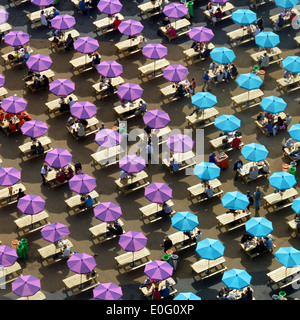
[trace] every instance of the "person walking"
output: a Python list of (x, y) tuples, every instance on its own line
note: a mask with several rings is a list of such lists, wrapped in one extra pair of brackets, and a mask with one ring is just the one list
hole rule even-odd
[(202, 92), (204, 92), (206, 88), (207, 91), (212, 91), (209, 88), (209, 83), (211, 80), (211, 78), (209, 76), (209, 71), (206, 71), (204, 74), (203, 79), (203, 83)]
[(251, 195), (250, 191), (247, 191), (247, 196), (249, 203), (247, 207), (247, 210), (249, 210), (251, 205), (255, 204), (254, 203), (254, 200), (252, 195)]
[(41, 169), (42, 182), (44, 186), (46, 183), (45, 177), (48, 173), (49, 171), (50, 173), (51, 169), (45, 162), (42, 168)]
[(256, 190), (254, 193), (255, 207), (256, 210), (259, 210), (260, 208), (260, 202), (262, 195), (261, 191), (260, 190), (260, 186), (259, 188), (257, 185)]

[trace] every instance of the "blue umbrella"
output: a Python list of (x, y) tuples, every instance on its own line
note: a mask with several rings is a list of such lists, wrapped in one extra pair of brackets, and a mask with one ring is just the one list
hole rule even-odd
[(259, 144), (255, 143), (251, 143), (244, 146), (241, 152), (245, 159), (250, 161), (257, 162), (265, 160), (269, 152), (264, 145)]
[(239, 9), (232, 13), (232, 20), (237, 23), (243, 25), (249, 25), (253, 23), (257, 20), (257, 16), (256, 13), (249, 9)]
[(222, 197), (221, 201), (224, 207), (229, 209), (238, 210), (245, 210), (249, 204), (249, 201), (246, 195), (243, 194), (238, 191), (233, 191), (235, 192), (228, 192)]
[(282, 98), (274, 96), (267, 96), (269, 97), (264, 97), (261, 102), (260, 105), (263, 110), (269, 113), (276, 114), (284, 111), (287, 105), (287, 104)]
[(197, 243), (196, 252), (202, 259), (213, 260), (214, 260), (223, 256), (225, 248), (223, 244), (218, 240), (209, 238), (207, 238)]
[(296, 6), (299, 2), (298, 0), (275, 0), (275, 2), (276, 6), (286, 9), (292, 8)]
[(297, 214), (300, 214), (300, 197), (297, 198), (293, 200), (292, 205), (291, 207), (293, 211)]
[(217, 97), (214, 95), (208, 92), (197, 92), (196, 94), (191, 97), (191, 100), (192, 104), (198, 108), (204, 109), (213, 107), (214, 106), (217, 104)]
[(236, 57), (233, 51), (234, 50), (229, 49), (225, 47), (218, 47), (220, 48), (215, 48), (211, 51), (210, 55), (212, 60), (220, 64), (228, 64), (233, 62)]
[(270, 185), (277, 189), (282, 191), (283, 190), (289, 189), (296, 185), (298, 183), (297, 182), (294, 175), (284, 171), (282, 172), (276, 172), (272, 174), (269, 178)]
[(186, 212), (178, 212), (171, 218), (172, 226), (177, 229), (184, 232), (185, 231), (190, 231), (194, 229), (199, 223), (198, 221), (198, 217), (194, 214), (188, 211), (184, 211)]
[(297, 140), (295, 141), (300, 141), (300, 124), (295, 124), (293, 125), (292, 125), (290, 129), (288, 131), (292, 139)]
[(185, 293), (180, 293), (172, 300), (200, 300), (202, 299), (193, 293), (191, 292), (183, 292)]
[(220, 130), (224, 132), (232, 132), (240, 128), (241, 124), (241, 120), (236, 117), (237, 116), (231, 115), (227, 115), (223, 114), (215, 119), (214, 125)]
[(245, 224), (245, 228), (247, 232), (254, 236), (259, 237), (265, 237), (273, 231), (272, 222), (263, 217), (252, 217), (252, 218), (248, 220)]
[(228, 271), (224, 272), (223, 276), (222, 277), (222, 281), (228, 288), (240, 290), (250, 285), (250, 282), (252, 277), (244, 270), (234, 268)]
[(292, 247), (280, 247), (275, 254), (276, 259), (284, 266), (287, 268), (292, 268), (297, 266), (300, 265), (300, 251)]
[(221, 169), (216, 164), (208, 162), (202, 162), (194, 166), (194, 173), (199, 179), (204, 180), (212, 180), (218, 178), (220, 175), (220, 171)]
[(236, 82), (238, 85), (238, 86), (247, 90), (250, 90), (257, 89), (261, 86), (263, 82), (261, 78), (258, 76), (252, 73), (245, 73), (247, 74), (242, 74), (237, 78)]
[(292, 73), (300, 73), (300, 57), (298, 56), (289, 56), (283, 60), (282, 61), (282, 65), (284, 69)]
[(271, 31), (264, 31), (255, 36), (255, 44), (263, 48), (273, 48), (279, 44), (280, 42), (280, 40), (279, 35), (278, 35)]

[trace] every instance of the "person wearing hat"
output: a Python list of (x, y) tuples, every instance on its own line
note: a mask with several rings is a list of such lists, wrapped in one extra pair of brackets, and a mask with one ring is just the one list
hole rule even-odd
[(216, 158), (215, 160), (216, 153), (214, 152), (210, 154), (209, 157), (209, 162), (213, 163), (217, 163)]

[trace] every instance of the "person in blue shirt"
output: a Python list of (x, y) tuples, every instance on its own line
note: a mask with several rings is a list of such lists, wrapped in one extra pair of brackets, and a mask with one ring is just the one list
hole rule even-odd
[(160, 292), (161, 296), (165, 298), (169, 296), (170, 294), (170, 289), (169, 284), (166, 280), (166, 286), (165, 288), (160, 290)]
[(211, 80), (211, 78), (209, 76), (209, 71), (206, 71), (204, 74), (203, 78), (203, 82), (204, 84), (202, 88), (202, 92), (206, 91), (204, 90), (207, 89), (207, 91), (212, 91), (209, 88), (209, 83)]
[(269, 134), (273, 133), (273, 124), (271, 120), (269, 119), (268, 123), (265, 125), (265, 127), (267, 131)]
[(265, 237), (265, 241), (264, 242), (265, 245), (267, 250), (272, 250), (273, 246), (271, 237), (267, 237), (269, 236)]
[(95, 57), (93, 58), (92, 62), (92, 66), (95, 67), (99, 64), (100, 64), (101, 60), (101, 59), (98, 53), (94, 53), (91, 55)]
[(147, 104), (141, 100), (139, 103), (139, 108), (136, 110), (135, 114), (137, 115), (144, 114), (142, 113), (146, 112), (147, 108)]
[(93, 200), (91, 196), (89, 195), (88, 195), (85, 201), (85, 205), (88, 209), (89, 208), (93, 206)]
[(90, 8), (87, 6), (83, 0), (80, 0), (79, 3), (79, 9), (85, 14), (86, 12), (89, 17), (91, 14)]
[(58, 9), (53, 9), (53, 14), (52, 12), (51, 19), (52, 19), (59, 15), (60, 13)]
[(20, 69), (23, 69), (24, 68), (27, 61), (30, 57), (31, 55), (29, 51), (25, 48), (24, 51), (25, 49), (25, 53), (23, 59), (21, 63), (21, 65)]
[(209, 162), (213, 163), (217, 163), (216, 159), (215, 161), (216, 152), (215, 154), (214, 152), (210, 154), (209, 157)]

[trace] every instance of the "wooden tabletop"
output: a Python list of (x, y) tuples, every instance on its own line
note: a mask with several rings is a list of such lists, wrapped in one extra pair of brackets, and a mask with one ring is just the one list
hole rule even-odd
[(249, 101), (255, 100), (255, 99), (263, 97), (264, 95), (263, 91), (262, 91), (259, 89), (254, 89), (256, 90), (251, 90), (247, 92), (240, 94), (236, 96), (230, 98), (235, 102), (235, 103), (239, 105)]
[[(38, 250), (38, 251), (40, 255), (43, 259), (46, 259), (61, 252), (61, 248), (57, 247), (54, 243), (51, 244), (46, 246), (39, 249)], [(73, 247), (73, 243), (68, 239), (65, 239), (63, 240), (67, 241), (67, 246), (72, 247)]]
[(23, 191), (27, 191), (26, 190), (25, 186), (21, 183), (18, 183), (13, 186), (13, 188), (12, 195), (9, 195), (9, 187), (4, 188), (0, 190), (0, 201), (8, 198), (13, 195), (17, 195), (20, 187)]
[[(140, 208), (139, 209), (142, 213), (142, 214), (146, 216), (153, 215), (158, 212), (160, 212), (163, 208), (163, 204), (153, 203), (151, 203), (147, 205)], [(171, 207), (175, 205), (174, 204), (172, 200), (169, 200), (165, 202)]]
[[(71, 64), (73, 68), (79, 68), (86, 65), (91, 63), (94, 57), (95, 56), (91, 56), (87, 54), (80, 57), (74, 59), (70, 61)], [(99, 55), (101, 59), (101, 55), (99, 53)]]
[[(203, 194), (206, 189), (203, 183), (199, 183), (186, 189), (191, 193), (192, 196), (196, 196), (195, 197), (200, 195)], [(211, 180), (209, 182), (210, 187), (214, 189), (217, 188), (218, 188), (222, 185), (220, 181), (221, 180), (215, 179)]]
[[(190, 21), (185, 18), (182, 18), (182, 19), (172, 22), (170, 25), (177, 31), (181, 29), (185, 28), (191, 25)], [(160, 28), (163, 33), (167, 33), (167, 27), (164, 26)]]
[(175, 246), (178, 244), (182, 243), (184, 241), (189, 240), (189, 237), (181, 231), (177, 231), (179, 232), (176, 232), (170, 235), (168, 235), (169, 238), (172, 242), (174, 247)]
[[(49, 112), (54, 112), (52, 111), (56, 110), (60, 108), (60, 102), (59, 104), (60, 98), (56, 98), (58, 99), (55, 99), (44, 104), (48, 107)], [(64, 98), (66, 102), (69, 100), (69, 97), (72, 97), (73, 101), (78, 101), (78, 99), (76, 95), (72, 94), (70, 94), (70, 95), (65, 98)]]
[(128, 50), (128, 49), (137, 45), (140, 44), (141, 41), (143, 37), (141, 36), (139, 36), (133, 39), (129, 39), (119, 42), (115, 44), (116, 47), (120, 52)]
[(95, 161), (96, 161), (100, 164), (104, 164), (103, 165), (107, 163), (109, 159), (114, 158), (116, 159), (120, 153), (121, 147), (120, 149), (120, 145), (118, 145), (113, 147), (107, 148), (104, 150), (99, 151), (91, 155)]
[(297, 266), (293, 268), (287, 268), (283, 266), (268, 273), (267, 274), (267, 275), (273, 282), (278, 283), (278, 282), (283, 280), (300, 272), (300, 266)]
[(27, 16), (28, 17), (30, 21), (40, 20), (41, 12), (44, 11), (45, 13), (48, 12), (50, 14), (53, 10), (54, 9), (56, 8), (52, 6), (48, 7), (46, 9), (42, 9), (37, 11), (31, 12), (33, 13), (28, 13)]
[(138, 260), (140, 260), (150, 255), (150, 251), (145, 247), (144, 248), (138, 251), (134, 252), (127, 252), (116, 257), (115, 258), (115, 259), (120, 266), (125, 266), (129, 264)]
[[(180, 163), (183, 163), (189, 160), (194, 158), (195, 156), (194, 152), (191, 150), (184, 153), (174, 153), (173, 158), (174, 156), (174, 160)], [(163, 159), (163, 163), (167, 166), (169, 167), (170, 165), (170, 159), (164, 158)]]
[(127, 187), (135, 183), (147, 178), (148, 176), (148, 174), (143, 170), (139, 172), (133, 177), (128, 178), (130, 179), (121, 179), (123, 180), (119, 179), (115, 180), (115, 184), (116, 183), (118, 187), (122, 188)]
[(17, 219), (14, 221), (19, 229), (21, 229), (29, 226), (35, 223), (40, 222), (45, 219), (49, 218), (49, 217), (48, 213), (44, 210), (43, 211), (37, 214), (31, 215), (25, 215), (21, 218)]
[(98, 29), (101, 29), (106, 28), (112, 24), (115, 19), (115, 16), (118, 16), (118, 19), (122, 21), (124, 18), (122, 14), (119, 13), (117, 14), (110, 18), (111, 17), (106, 17), (104, 18), (93, 22), (94, 26)]
[(294, 197), (299, 194), (295, 188), (291, 188), (286, 190), (285, 190), (282, 192), (272, 193), (262, 198), (270, 205), (274, 205), (281, 201), (286, 200), (292, 197)]
[(263, 168), (263, 162), (256, 162), (250, 161), (252, 162), (249, 162), (245, 164), (239, 169), (238, 170), (239, 175), (241, 176), (245, 176), (249, 174), (250, 170), (251, 167), (253, 166), (257, 166), (259, 170), (260, 169)]
[(64, 283), (66, 288), (71, 289), (75, 287), (77, 287), (81, 284), (83, 284), (89, 281), (94, 280), (98, 277), (98, 273), (94, 276), (87, 276), (87, 274), (75, 274), (62, 280)]
[(219, 114), (219, 112), (216, 108), (212, 107), (212, 108), (203, 109), (203, 111), (201, 112), (195, 113), (191, 116), (187, 116), (186, 119), (188, 119), (191, 123), (195, 123), (207, 120), (213, 117), (214, 117)]
[(246, 31), (248, 30), (247, 27), (243, 27), (242, 29), (241, 27), (237, 29), (227, 33), (225, 34), (232, 40), (236, 40), (247, 35), (252, 37), (254, 40), (254, 35), (252, 31), (250, 34)]
[(197, 273), (201, 273), (207, 271), (207, 270), (215, 267), (226, 262), (225, 258), (222, 255), (222, 257), (212, 260), (203, 259), (199, 260), (191, 265), (192, 269)]
[[(269, 17), (272, 23), (276, 23), (276, 21), (277, 21), (280, 14), (280, 13), (273, 15)], [(283, 20), (288, 21), (290, 20), (290, 15), (288, 14), (289, 15), (285, 15), (283, 18)], [(299, 15), (300, 14), (298, 10), (296, 8), (292, 8), (292, 10), (297, 14), (295, 15)], [(290, 25), (291, 23), (289, 22), (287, 23), (283, 24), (285, 25)]]
[(12, 265), (4, 268), (4, 272), (5, 276), (8, 276), (14, 273), (19, 272), (22, 270), (22, 269), (19, 263), (17, 262), (16, 262)]
[(45, 300), (46, 298), (45, 294), (41, 291), (38, 291), (38, 292), (31, 296), (25, 297), (21, 297), (16, 300)]
[[(159, 280), (158, 286), (158, 290), (160, 290), (166, 288), (166, 283), (168, 280), (170, 287), (171, 287), (175, 285), (176, 284), (175, 280), (171, 277), (168, 278), (164, 280), (160, 281)], [(147, 297), (152, 295), (152, 292), (155, 287), (154, 283), (153, 282), (152, 284), (149, 288), (145, 287), (142, 287), (141, 290), (143, 294)]]
[[(73, 208), (78, 206), (82, 204), (81, 197), (81, 196), (82, 195), (78, 194), (74, 196), (73, 196), (65, 201), (65, 202), (69, 208)], [(100, 196), (96, 190), (91, 191), (93, 192), (88, 193), (92, 198), (93, 200)]]
[(127, 112), (137, 109), (139, 107), (140, 101), (145, 102), (143, 99), (138, 99), (130, 103), (129, 102), (125, 104), (125, 107), (122, 106), (118, 103), (114, 104), (115, 107), (114, 108), (115, 112), (119, 115), (122, 115)]
[[(30, 142), (27, 142), (22, 145), (19, 146), (19, 150), (23, 153), (27, 153), (32, 151), (31, 148), (32, 144), (31, 140)], [(44, 145), (48, 145), (52, 142), (51, 139), (47, 136), (41, 136), (43, 137), (39, 137), (38, 140), (44, 147)]]
[(167, 59), (163, 58), (161, 59), (159, 59), (148, 64), (138, 68), (139, 71), (143, 74), (148, 74), (166, 67), (170, 65), (170, 63)]
[(157, 1), (150, 1), (145, 3), (144, 3), (137, 6), (140, 10), (141, 12), (145, 12), (144, 13), (157, 8), (161, 5), (161, 3)]
[[(122, 77), (118, 76), (119, 77), (112, 78), (110, 79), (111, 81), (112, 86), (115, 87), (116, 87), (124, 83), (124, 79)], [(102, 87), (100, 90), (100, 83), (103, 83), (101, 82), (100, 82), (98, 83), (97, 83), (92, 86), (97, 92), (98, 93), (106, 92), (104, 91), (108, 88), (107, 85), (103, 86)]]
[[(73, 39), (77, 39), (80, 35), (78, 31), (74, 29), (70, 30), (68, 30), (64, 32), (62, 36), (57, 37), (60, 43), (61, 42), (65, 42), (67, 39), (69, 34), (71, 34), (71, 35)], [(52, 42), (52, 41), (54, 38), (54, 36), (47, 39)]]
[(300, 82), (300, 75), (298, 74), (293, 74), (297, 76), (293, 76), (289, 79), (291, 79), (289, 82), (284, 79), (286, 78), (283, 78), (276, 80), (279, 85), (283, 87), (287, 87), (293, 84), (298, 83)]
[[(109, 234), (109, 229), (108, 231), (107, 226), (110, 225), (106, 222), (104, 222), (99, 224), (95, 226), (94, 226), (89, 229), (92, 233), (93, 235), (98, 236), (98, 237), (102, 235)], [(124, 222), (120, 219), (117, 220), (117, 221), (120, 225), (122, 227), (124, 226)]]
[(10, 24), (6, 23), (2, 23), (1, 25), (0, 23), (0, 33), (4, 33), (10, 31), (12, 28)]
[[(54, 169), (53, 169), (45, 175), (45, 179), (47, 183), (48, 182), (52, 181), (56, 179), (56, 175), (58, 171), (57, 171)], [(72, 169), (73, 169), (74, 172), (75, 170), (75, 169), (74, 165), (70, 164)]]
[(243, 213), (243, 210), (237, 210), (238, 213), (237, 214), (231, 213), (225, 213), (216, 217), (216, 218), (219, 222), (221, 225), (225, 226), (232, 223), (232, 222), (236, 221), (245, 217), (247, 217), (251, 215), (251, 213), (250, 211), (246, 209)]
[[(223, 13), (227, 11), (232, 11), (235, 7), (230, 2), (226, 2), (225, 6), (220, 6), (220, 8)], [(205, 10), (204, 13), (207, 17), (211, 18), (210, 14), (208, 10)], [(213, 3), (213, 10), (214, 8), (213, 12), (214, 11), (218, 8), (218, 4), (214, 5)]]
[(264, 53), (268, 53), (266, 54), (270, 57), (269, 58), (280, 55), (281, 53), (282, 55), (282, 51), (277, 47), (273, 47), (271, 52), (270, 52), (267, 50), (260, 51), (252, 54), (250, 55), (252, 59), (256, 62), (258, 62), (258, 59), (259, 57), (264, 55)]

